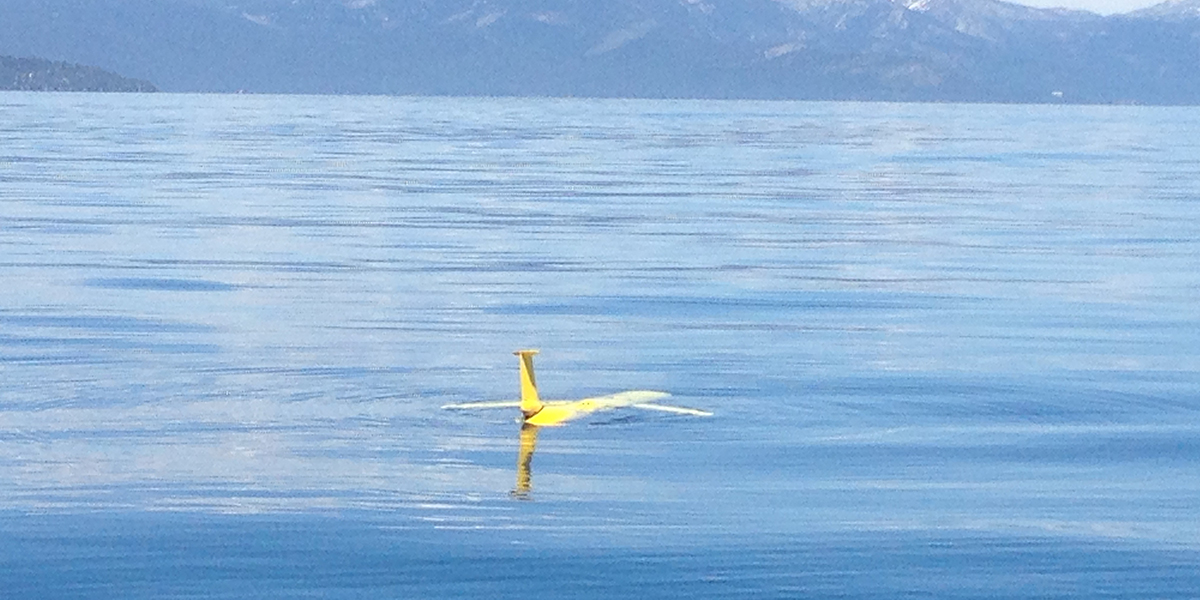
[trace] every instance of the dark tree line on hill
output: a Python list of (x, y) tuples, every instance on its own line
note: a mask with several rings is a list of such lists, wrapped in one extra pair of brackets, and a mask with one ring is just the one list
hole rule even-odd
[(158, 90), (150, 83), (145, 81), (125, 78), (100, 68), (34, 58), (20, 58), (0, 56), (0, 90), (49, 91), (139, 92), (153, 92)]

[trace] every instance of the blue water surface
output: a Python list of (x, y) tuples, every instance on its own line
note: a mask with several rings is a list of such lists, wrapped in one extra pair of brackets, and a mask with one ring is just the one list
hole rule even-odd
[[(1200, 110), (1184, 108), (745, 102), (3, 93), (0, 100), (0, 591), (13, 598), (803, 597), (1074, 598), (1192, 598), (1200, 584), (1200, 266)], [(515, 398), (517, 391), (515, 348), (535, 347), (542, 396), (574, 398), (629, 389), (669, 390), (676, 404), (713, 411), (709, 419), (630, 409), (539, 432), (529, 494), (516, 493), (518, 433), (515, 411), (444, 411), (442, 404)]]

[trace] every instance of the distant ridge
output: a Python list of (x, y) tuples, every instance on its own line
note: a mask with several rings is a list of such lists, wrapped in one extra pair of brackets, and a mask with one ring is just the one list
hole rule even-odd
[(155, 82), (167, 91), (192, 92), (690, 98), (1148, 104), (1200, 104), (1200, 0), (1172, 0), (1139, 12), (1107, 16), (1081, 11), (1033, 8), (999, 0), (5, 0), (0, 26), (0, 54), (47, 56), (96, 65)]
[(1168, 20), (1183, 21), (1200, 19), (1200, 0), (1168, 0), (1159, 4), (1129, 13), (1130, 17)]
[(43, 91), (134, 92), (154, 92), (158, 90), (151, 83), (141, 80), (125, 78), (113, 73), (99, 68), (37, 58), (19, 58), (8, 56), (0, 56), (0, 90)]

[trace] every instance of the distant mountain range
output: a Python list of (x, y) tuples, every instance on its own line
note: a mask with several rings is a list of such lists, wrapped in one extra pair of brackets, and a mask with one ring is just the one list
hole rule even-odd
[(169, 91), (596, 96), (1190, 104), (1200, 103), (1200, 0), (1173, 0), (1138, 12), (1106, 17), (1082, 11), (1036, 9), (995, 0), (5, 0), (0, 11), (0, 54), (31, 55), (96, 65), (152, 82)]
[(0, 56), (0, 90), (43, 91), (86, 91), (109, 92), (152, 92), (157, 90), (150, 82), (125, 78), (99, 68), (41, 59)]

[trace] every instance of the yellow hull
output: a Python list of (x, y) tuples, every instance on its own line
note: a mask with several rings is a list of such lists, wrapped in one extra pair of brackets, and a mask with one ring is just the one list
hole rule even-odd
[(544, 402), (539, 410), (525, 418), (525, 423), (540, 426), (559, 426), (571, 420), (598, 412), (619, 408), (639, 406), (661, 398), (670, 397), (666, 392), (644, 391), (629, 391), (616, 394), (573, 401), (556, 401)]

